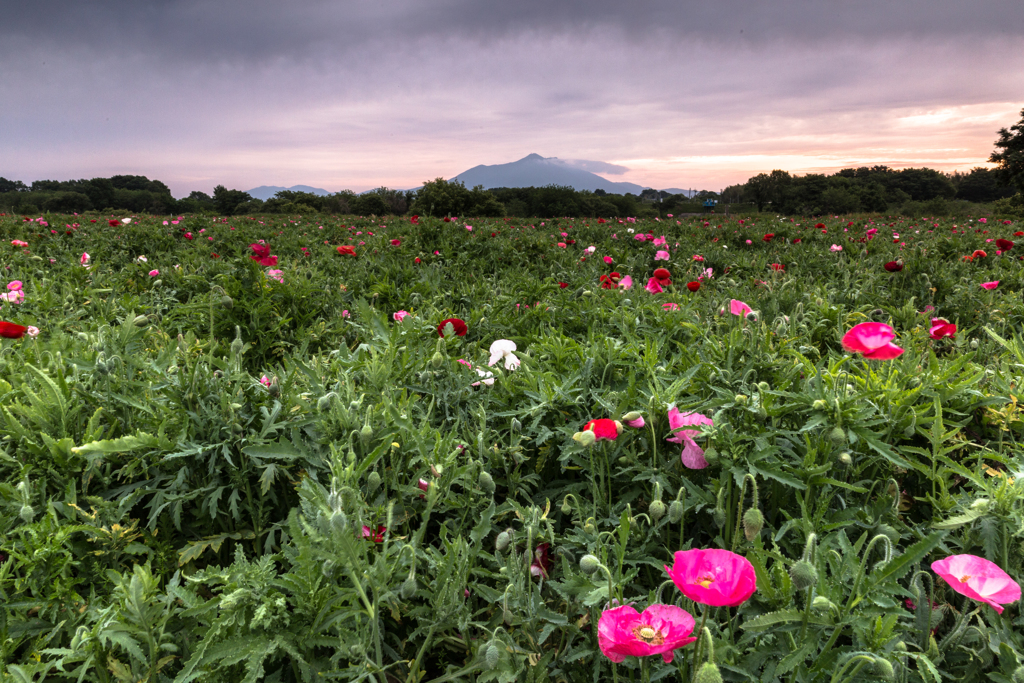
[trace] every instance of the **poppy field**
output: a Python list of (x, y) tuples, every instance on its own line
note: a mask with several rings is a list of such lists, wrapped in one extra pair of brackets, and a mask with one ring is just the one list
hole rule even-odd
[(0, 215), (0, 671), (4, 681), (348, 681), (401, 682), (758, 681), (782, 683), (1024, 681), (1020, 580), (1024, 575), (1024, 485), (1019, 437), (1024, 436), (1024, 224), (996, 215), (963, 218), (863, 215), (802, 219), (771, 215), (593, 219), (251, 216), (6, 215)]

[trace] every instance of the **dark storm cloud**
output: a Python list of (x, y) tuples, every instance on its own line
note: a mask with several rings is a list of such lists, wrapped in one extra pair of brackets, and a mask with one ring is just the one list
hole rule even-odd
[(87, 47), (94, 51), (127, 54), (159, 52), (164, 58), (180, 61), (289, 59), (314, 60), (392, 41), (459, 38), (484, 43), (525, 33), (578, 36), (589, 31), (613, 29), (630, 42), (669, 38), (742, 44), (831, 41), (837, 39), (883, 40), (901, 37), (1024, 36), (1024, 17), (1019, 0), (866, 0), (835, 2), (816, 0), (687, 0), (646, 0), (630, 3), (613, 0), (519, 0), (515, 2), (382, 0), (378, 2), (310, 0), (283, 3), (276, 0), (95, 0), (69, 3), (65, 0), (0, 1), (0, 45), (40, 44)]

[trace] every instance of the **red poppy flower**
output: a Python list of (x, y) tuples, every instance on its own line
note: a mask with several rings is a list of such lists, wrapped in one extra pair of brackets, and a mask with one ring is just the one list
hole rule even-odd
[(800, 238), (796, 238), (792, 240), (794, 244), (799, 243), (802, 241)]
[(401, 242), (401, 240), (397, 239), (391, 239), (390, 242), (392, 246), (400, 246)]
[(692, 281), (687, 283), (687, 289), (692, 292), (695, 292), (699, 290), (702, 284), (698, 281)]
[(96, 223), (97, 221), (97, 219), (91, 219), (90, 222), (92, 223)]
[(120, 223), (119, 221), (112, 219), (108, 221), (109, 226), (111, 227), (115, 227), (119, 225)]
[(658, 281), (659, 285), (665, 286), (666, 285), (671, 285), (671, 276), (670, 271), (664, 268), (658, 268), (654, 270), (653, 275)]
[(599, 218), (597, 222), (600, 224), (602, 224), (606, 223), (606, 220), (602, 218)]
[(421, 263), (421, 259), (418, 257), (417, 256), (414, 260), (414, 263), (418, 264)]
[(597, 440), (614, 440), (618, 437), (619, 427), (615, 420), (604, 418), (589, 421), (584, 427), (582, 431), (593, 431)]
[(211, 253), (211, 258), (219, 258), (219, 255), (216, 253)]
[(1013, 236), (1018, 237), (1024, 237), (1024, 231), (1018, 231), (1014, 233), (1013, 232)]
[(447, 324), (451, 323), (456, 336), (464, 336), (468, 333), (468, 328), (465, 322), (458, 318), (449, 318), (441, 322), (437, 329), (441, 337), (444, 337), (444, 329)]
[(883, 268), (889, 272), (898, 272), (903, 270), (903, 264), (897, 261), (891, 261), (884, 264)]
[(270, 254), (270, 247), (267, 245), (256, 243), (252, 243), (250, 247), (254, 253), (249, 257), (253, 260), (258, 262), (264, 266), (272, 266), (277, 264), (278, 256)]
[(601, 289), (614, 289), (616, 288), (621, 277), (620, 273), (617, 272), (613, 272), (609, 274), (600, 276), (599, 280), (601, 283)]
[(821, 223), (817, 223), (814, 227), (817, 229), (822, 229), (826, 228), (825, 224)]
[(972, 260), (976, 258), (983, 258), (987, 257), (987, 253), (985, 251), (978, 249), (980, 250), (975, 250), (971, 256)]
[(451, 222), (451, 218), (450, 217), (446, 217), (442, 220), (445, 222)]
[(416, 225), (420, 224), (418, 220), (419, 216), (415, 215), (410, 218), (412, 224)]
[(762, 239), (766, 242), (770, 242), (773, 237), (775, 236), (774, 233), (768, 233), (764, 235)]
[(22, 338), (29, 328), (13, 323), (4, 321), (0, 321), (0, 337), (15, 339)]
[(996, 239), (996, 244), (999, 249), (1003, 252), (1008, 251), (1013, 248), (1014, 244), (1011, 240), (1001, 239)]
[(374, 531), (368, 526), (364, 525), (362, 528), (362, 537), (369, 539), (375, 543), (382, 543), (384, 539), (384, 534), (388, 529), (382, 525), (378, 525), (376, 531)]
[(569, 285), (568, 283), (564, 282), (560, 282), (558, 283), (560, 288), (563, 289), (567, 288)]
[(337, 246), (337, 251), (340, 255), (344, 255), (357, 256), (356, 252), (353, 246), (347, 245)]
[(784, 271), (786, 267), (782, 264), (776, 263), (772, 263), (771, 266), (772, 270), (776, 272)]
[(534, 559), (530, 567), (530, 572), (532, 576), (537, 577), (544, 576), (542, 577), (547, 578), (552, 565), (548, 554), (550, 543), (542, 543), (535, 548)]

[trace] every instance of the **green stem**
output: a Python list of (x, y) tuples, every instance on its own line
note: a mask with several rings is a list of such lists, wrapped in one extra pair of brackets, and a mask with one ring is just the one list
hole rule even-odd
[(420, 680), (421, 677), (417, 676), (422, 659), (428, 646), (431, 642), (433, 634), (438, 624), (432, 624), (412, 666), (407, 680), (410, 683)]
[(702, 642), (700, 635), (702, 634), (707, 620), (709, 609), (707, 605), (703, 605), (703, 613), (700, 626), (696, 631), (698, 638), (693, 654), (691, 667), (694, 678), (695, 681), (697, 670), (697, 664)]

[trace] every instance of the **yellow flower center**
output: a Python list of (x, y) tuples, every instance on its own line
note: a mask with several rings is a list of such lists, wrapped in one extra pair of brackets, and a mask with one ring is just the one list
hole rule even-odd
[(700, 585), (706, 589), (715, 581), (715, 577), (710, 574), (705, 574), (697, 579), (695, 583)]
[(959, 579), (961, 583), (966, 583), (972, 578), (971, 575), (965, 575), (959, 578)]
[(642, 625), (633, 629), (633, 633), (636, 638), (648, 644), (661, 645), (664, 641), (664, 637), (660, 631), (655, 629), (649, 625)]

